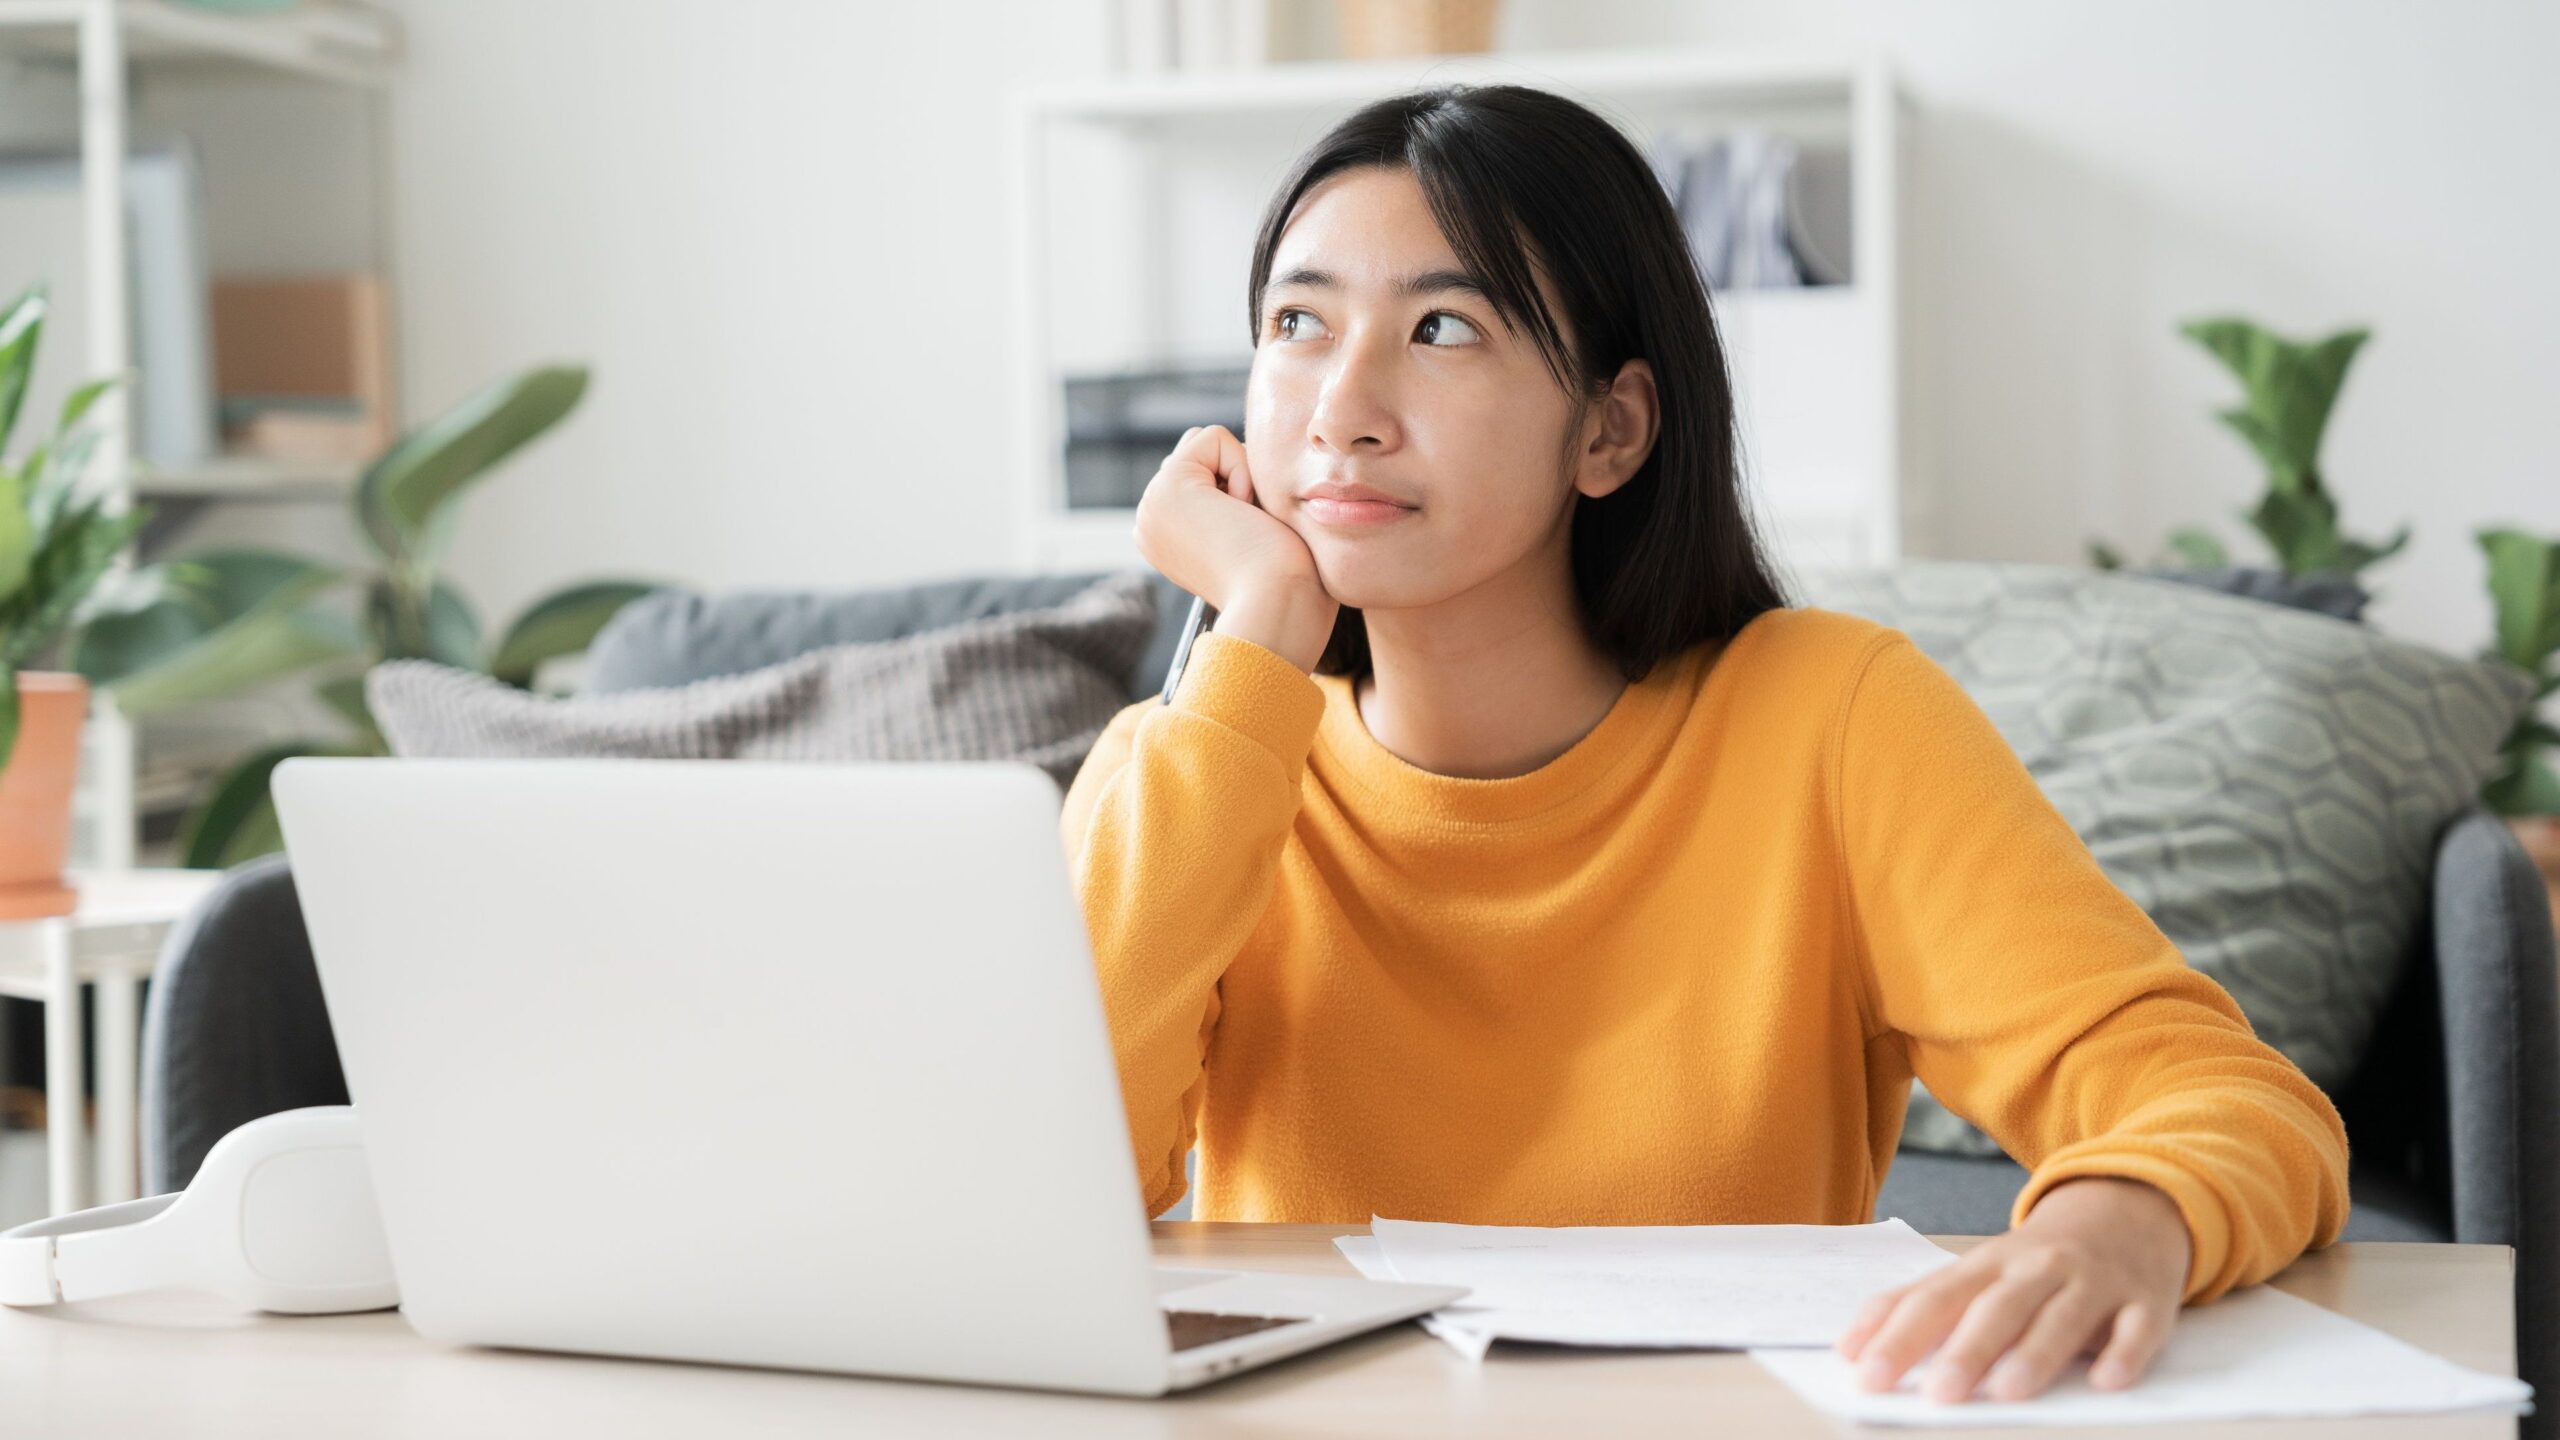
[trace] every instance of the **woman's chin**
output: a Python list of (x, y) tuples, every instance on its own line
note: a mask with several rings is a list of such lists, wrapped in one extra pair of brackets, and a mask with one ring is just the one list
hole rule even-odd
[(1428, 596), (1419, 595), (1412, 575), (1380, 576), (1374, 573), (1375, 567), (1353, 565), (1337, 567), (1320, 562), (1318, 572), (1327, 595), (1343, 606), (1364, 611), (1405, 608), (1427, 602)]
[(1455, 588), (1444, 578), (1439, 556), (1430, 545), (1402, 543), (1388, 537), (1407, 526), (1390, 526), (1375, 537), (1344, 538), (1317, 526), (1302, 532), (1326, 592), (1341, 604), (1362, 609), (1411, 608), (1444, 599)]

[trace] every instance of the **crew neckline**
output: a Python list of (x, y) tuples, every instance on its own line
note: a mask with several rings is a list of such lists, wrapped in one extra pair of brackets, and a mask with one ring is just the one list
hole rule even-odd
[[(1524, 775), (1490, 778), (1450, 776), (1428, 771), (1398, 756), (1375, 738), (1361, 718), (1349, 675), (1313, 675), (1327, 701), (1316, 732), (1322, 770), (1342, 778), (1395, 811), (1445, 825), (1488, 827), (1552, 818), (1572, 806), (1605, 804), (1620, 789), (1612, 780), (1652, 768), (1629, 764), (1639, 756), (1659, 757), (1696, 698), (1701, 660), (1716, 646), (1702, 641), (1657, 664), (1644, 679), (1628, 685), (1599, 722), (1563, 753)], [(1717, 651), (1728, 659), (1758, 616)]]

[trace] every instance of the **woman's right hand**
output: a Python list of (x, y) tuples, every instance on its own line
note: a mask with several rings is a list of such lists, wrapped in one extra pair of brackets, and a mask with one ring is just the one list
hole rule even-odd
[(1312, 673), (1329, 641), (1339, 606), (1324, 590), (1311, 550), (1293, 528), (1261, 508), (1255, 497), (1243, 442), (1221, 425), (1188, 430), (1144, 490), (1135, 513), (1135, 539), (1144, 558), (1174, 583), (1219, 611), (1216, 630), (1263, 644)]

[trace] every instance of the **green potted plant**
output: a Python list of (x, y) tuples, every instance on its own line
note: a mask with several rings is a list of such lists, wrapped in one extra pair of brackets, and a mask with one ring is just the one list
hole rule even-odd
[(438, 570), (463, 494), (505, 460), (567, 416), (581, 400), (589, 378), (583, 366), (543, 366), (493, 383), (397, 441), (365, 471), (354, 492), (351, 521), (377, 564), (349, 568), (290, 553), (251, 549), (215, 549), (186, 557), (201, 580), (190, 592), (91, 623), (82, 633), (73, 658), (80, 673), (110, 689), (126, 712), (146, 716), (307, 673), (320, 700), (346, 723), (342, 735), (297, 737), (269, 745), (237, 762), (187, 818), (181, 837), (182, 865), (220, 869), (282, 846), (267, 787), (272, 769), (293, 754), (387, 754), (363, 696), (363, 676), (376, 662), (423, 657), (480, 671), (527, 688), (547, 661), (581, 652), (622, 605), (657, 587), (653, 582), (610, 579), (572, 585), (534, 602), (488, 644), (475, 610)]
[(139, 507), (111, 514), (102, 499), (76, 497), (75, 487), (96, 438), (83, 419), (112, 380), (92, 381), (69, 394), (50, 433), (12, 464), (4, 458), (29, 386), (49, 301), (41, 283), (23, 292), (0, 316), (0, 920), (69, 913), (77, 898), (61, 879), (71, 831), (71, 804), (89, 685), (81, 675), (47, 665), (85, 621), (122, 595), (134, 596), (155, 577), (108, 582), (115, 557), (147, 517)]
[[(2365, 568), (2400, 551), (2410, 538), (2407, 526), (2379, 544), (2349, 537), (2340, 526), (2337, 506), (2324, 481), (2318, 458), (2325, 430), (2350, 364), (2370, 336), (2365, 328), (2350, 328), (2310, 343), (2291, 340), (2244, 318), (2218, 315), (2182, 323), (2179, 331), (2220, 361), (2242, 383), (2243, 401), (2216, 416), (2248, 445), (2264, 467), (2266, 486), (2256, 506), (2238, 515), (2263, 541), (2275, 560), (2274, 571), (2243, 569), (2227, 578), (2233, 589), (2357, 619), (2368, 597), (2357, 577)], [(2233, 569), (2229, 553), (2217, 535), (2198, 525), (2173, 530), (2165, 542), (2173, 559), (2155, 563), (2154, 573), (2173, 579)], [(2089, 556), (2101, 568), (2118, 568), (2125, 562), (2110, 546), (2092, 541)]]

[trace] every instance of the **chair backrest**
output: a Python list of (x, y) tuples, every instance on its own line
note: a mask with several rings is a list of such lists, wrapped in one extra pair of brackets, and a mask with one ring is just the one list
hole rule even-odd
[(2546, 895), (2530, 858), (2501, 819), (2476, 805), (2456, 817), (2438, 837), (2428, 913), (2409, 964), (2355, 1074), (2336, 1097), (2351, 1140), (2360, 1180), (2380, 1174), (2437, 1207), (2457, 1242), (2510, 1244), (2533, 1256), (2560, 1242), (2560, 1158), (2540, 1130), (2560, 1108), (2560, 984)]

